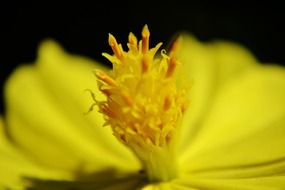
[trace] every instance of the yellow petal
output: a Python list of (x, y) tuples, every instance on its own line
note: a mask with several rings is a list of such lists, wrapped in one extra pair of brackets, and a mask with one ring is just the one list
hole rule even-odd
[(202, 179), (196, 178), (192, 176), (185, 176), (173, 181), (172, 183), (174, 187), (187, 188), (192, 189), (190, 188), (199, 189), (209, 189), (230, 190), (235, 190), (239, 189), (246, 190), (264, 190), (283, 189), (285, 186), (285, 176), (270, 176), (253, 178), (239, 179)]
[(156, 183), (147, 185), (142, 188), (142, 190), (173, 190), (173, 188), (171, 188), (171, 184), (167, 182), (165, 183)]
[(260, 66), (247, 72), (221, 87), (218, 91), (215, 99), (209, 113), (205, 116), (204, 121), (200, 126), (199, 132), (185, 155), (181, 158), (187, 171), (202, 176), (221, 178), (254, 177), (280, 174), (285, 172), (285, 97), (285, 69), (277, 66)]
[(23, 178), (24, 177), (32, 176), (36, 176), (40, 178), (44, 178), (48, 177), (50, 179), (67, 179), (69, 178), (68, 174), (55, 172), (47, 168), (43, 169), (34, 164), (29, 160), (21, 154), (21, 152), (13, 147), (6, 136), (3, 123), (0, 116), (0, 189), (10, 188), (15, 189), (23, 189), (25, 182)]
[(87, 112), (91, 105), (94, 103), (89, 93), (86, 93), (85, 89), (91, 89), (98, 98), (103, 98), (102, 93), (98, 90), (96, 78), (92, 72), (98, 69), (103, 70), (107, 70), (107, 68), (87, 58), (75, 55), (67, 54), (59, 45), (52, 41), (46, 41), (40, 46), (37, 64), (38, 71), (43, 83), (54, 96), (57, 101), (68, 117), (74, 118), (73, 122), (76, 123), (75, 118), (77, 121), (77, 129), (80, 125), (80, 132), (84, 133), (85, 137), (93, 141), (97, 144), (115, 155), (115, 157), (120, 157), (123, 161), (127, 160), (129, 161), (128, 165), (134, 164), (138, 168), (138, 162), (129, 150), (121, 144), (117, 142), (109, 128), (103, 128), (103, 115), (98, 113), (97, 109), (95, 107), (93, 112), (86, 115), (82, 114)]
[(214, 100), (215, 95), (220, 86), (238, 76), (249, 68), (256, 66), (256, 60), (247, 50), (235, 43), (225, 42), (219, 41), (206, 44), (201, 43), (192, 37), (186, 34), (182, 35), (183, 39), (181, 48), (178, 55), (178, 60), (182, 63), (180, 67), (182, 71), (180, 72), (182, 80), (187, 80), (189, 87), (189, 98), (190, 104), (183, 120), (182, 137), (182, 144), (181, 149), (185, 151), (185, 146), (188, 146), (191, 142), (203, 121), (206, 114)]
[(94, 89), (95, 94), (97, 95), (97, 89), (95, 77), (92, 74), (92, 70), (101, 66), (85, 58), (66, 54), (57, 44), (51, 41), (47, 41), (40, 46), (38, 62), (36, 66), (23, 66), (17, 69), (9, 79), (5, 87), (5, 91), (7, 106), (7, 113), (8, 131), (14, 141), (30, 156), (36, 161), (49, 167), (71, 171), (75, 173), (93, 172), (110, 168), (120, 168), (123, 170), (131, 170), (138, 169), (139, 165), (137, 161), (128, 149), (118, 143), (109, 130), (102, 127), (103, 123), (102, 116), (95, 111), (86, 116), (84, 114), (92, 103), (92, 100), (89, 94), (83, 93), (86, 88)]
[(180, 179), (172, 181), (160, 183), (157, 183), (149, 184), (143, 187), (141, 190), (198, 190), (198, 189), (191, 185), (187, 184), (185, 184), (185, 180), (187, 182), (191, 177), (188, 179)]

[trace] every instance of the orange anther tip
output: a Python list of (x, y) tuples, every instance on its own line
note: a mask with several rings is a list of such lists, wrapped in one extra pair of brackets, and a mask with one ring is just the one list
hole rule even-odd
[(146, 24), (143, 28), (142, 33), (142, 53), (145, 54), (149, 49), (149, 39), (150, 33), (147, 25)]
[(115, 44), (117, 44), (117, 42), (115, 38), (112, 34), (109, 33), (108, 36), (108, 41), (111, 46)]
[(170, 108), (171, 104), (171, 98), (168, 96), (166, 96), (164, 100), (163, 110), (164, 109), (166, 111)]
[(175, 69), (177, 65), (177, 62), (175, 58), (173, 57), (172, 56), (168, 62), (168, 66), (167, 70), (166, 75), (167, 78), (172, 76), (172, 74), (173, 74)]
[(170, 55), (175, 56), (176, 52), (177, 54), (178, 49), (181, 45), (182, 41), (182, 36), (181, 35), (179, 36), (172, 42), (170, 50)]
[(113, 80), (115, 79), (113, 79), (102, 71), (98, 70), (96, 70), (95, 73), (96, 77), (100, 80), (112, 86), (115, 86), (116, 84), (117, 83)]
[(135, 35), (131, 32), (130, 32), (129, 36), (128, 39), (129, 37), (129, 42), (132, 44), (136, 44), (137, 43), (137, 39)]
[(111, 34), (109, 33), (108, 41), (110, 46), (111, 46), (112, 49), (116, 57), (120, 59), (122, 58), (122, 53), (120, 48), (117, 42), (115, 37)]
[(147, 25), (148, 24), (144, 25), (142, 32), (142, 36), (145, 37), (149, 37), (150, 36), (150, 32)]

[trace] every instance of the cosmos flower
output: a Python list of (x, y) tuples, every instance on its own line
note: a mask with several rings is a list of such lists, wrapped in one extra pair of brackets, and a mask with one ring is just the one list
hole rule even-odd
[(283, 189), (285, 185), (285, 68), (272, 64), (260, 64), (247, 50), (236, 44), (222, 41), (207, 43), (201, 43), (188, 34), (181, 34), (182, 38), (174, 42), (167, 52), (162, 49), (159, 54), (160, 43), (153, 48), (149, 47), (149, 32), (146, 25), (142, 32), (142, 40), (138, 41), (134, 34), (129, 34), (128, 51), (124, 51), (113, 35), (109, 35), (109, 43), (113, 51), (112, 54), (102, 54), (114, 65), (112, 70), (87, 58), (66, 53), (58, 44), (50, 40), (43, 42), (40, 46), (36, 63), (21, 66), (14, 71), (5, 85), (5, 95), (6, 111), (0, 122), (0, 186), (7, 189), (80, 189), (84, 190), (99, 189), (109, 190), (114, 189), (141, 189), (145, 190), (160, 189)]

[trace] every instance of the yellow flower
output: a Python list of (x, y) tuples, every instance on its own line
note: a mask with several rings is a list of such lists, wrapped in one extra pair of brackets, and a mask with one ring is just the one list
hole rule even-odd
[[(84, 57), (67, 54), (54, 41), (46, 41), (40, 46), (38, 58), (35, 65), (23, 65), (14, 72), (5, 85), (6, 109), (5, 116), (0, 123), (0, 187), (15, 189), (80, 189), (84, 190), (95, 189), (142, 189), (146, 190), (159, 189), (275, 189), (285, 189), (285, 69), (276, 65), (262, 65), (246, 50), (238, 45), (226, 42), (201, 43), (187, 34), (182, 34), (181, 48), (175, 42), (168, 52), (162, 50), (160, 55), (154, 56), (160, 44), (153, 49), (149, 48), (149, 31), (145, 26), (142, 32), (142, 39), (139, 43), (134, 35), (130, 33), (128, 46), (130, 50), (126, 52), (113, 36), (109, 35), (109, 43), (115, 55), (104, 54), (113, 64), (113, 71)], [(84, 114), (91, 104), (94, 110)], [(91, 92), (91, 97), (84, 90)], [(97, 79), (93, 74), (94, 68)]]

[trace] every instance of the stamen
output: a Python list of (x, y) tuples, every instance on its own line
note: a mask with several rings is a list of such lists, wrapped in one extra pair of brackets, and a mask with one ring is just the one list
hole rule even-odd
[(177, 65), (177, 61), (176, 61), (175, 57), (170, 57), (169, 61), (168, 62), (168, 66), (167, 71), (165, 77), (167, 78), (171, 77), (174, 72), (175, 69)]
[(137, 47), (137, 39), (135, 35), (131, 32), (130, 31), (129, 37), (128, 37), (130, 45)]
[(171, 100), (170, 96), (166, 96), (164, 100), (163, 108), (165, 112), (166, 111), (170, 108), (171, 104)]
[(96, 77), (100, 80), (111, 86), (116, 86), (116, 81), (102, 71), (98, 70), (96, 70), (95, 73)]
[(105, 104), (104, 104), (100, 106), (100, 111), (106, 115), (111, 118), (116, 118), (116, 116), (114, 112)]
[(132, 99), (127, 92), (123, 92), (122, 95), (122, 97), (125, 102), (128, 106), (132, 106), (133, 104), (133, 100)]
[(143, 166), (150, 181), (167, 181), (171, 180), (177, 176), (176, 157), (176, 130), (179, 130), (179, 124), (185, 110), (186, 109), (185, 96), (183, 89), (176, 87), (176, 77), (174, 73), (179, 62), (175, 59), (181, 39), (179, 38), (173, 43), (169, 54), (166, 54), (166, 50), (162, 51), (161, 56), (155, 56), (162, 43), (157, 44), (154, 48), (149, 48), (149, 41), (150, 33), (146, 24), (141, 32), (142, 38), (139, 42), (133, 33), (130, 33), (128, 37), (128, 51), (124, 51), (121, 45), (117, 43), (116, 38), (109, 33), (109, 43), (115, 55), (103, 54), (113, 63), (113, 71), (108, 74), (100, 70), (96, 70), (95, 73), (99, 82), (99, 90), (105, 95), (105, 99), (100, 101), (96, 99), (94, 105), (99, 106), (99, 111), (105, 115), (106, 125), (110, 125), (115, 136), (123, 143), (127, 146), (137, 155)]
[(185, 103), (183, 104), (182, 104), (181, 108), (181, 112), (184, 113), (185, 113), (188, 107), (188, 105), (189, 104)]
[(171, 57), (175, 57), (178, 50), (181, 45), (182, 41), (182, 37), (180, 35), (177, 39), (176, 38), (172, 44), (171, 44), (169, 56)]
[(108, 97), (112, 95), (112, 91), (109, 89), (104, 89), (100, 88), (99, 90), (105, 95)]
[(150, 33), (147, 25), (146, 24), (143, 28), (142, 33), (142, 53), (145, 54), (149, 49), (149, 39)]
[(142, 59), (142, 73), (146, 73), (148, 71), (150, 63), (149, 57), (146, 55), (144, 55)]
[(109, 34), (109, 39), (108, 39), (110, 47), (111, 47), (115, 55), (118, 59), (121, 59), (123, 54), (122, 53), (122, 52), (115, 38), (112, 34)]

